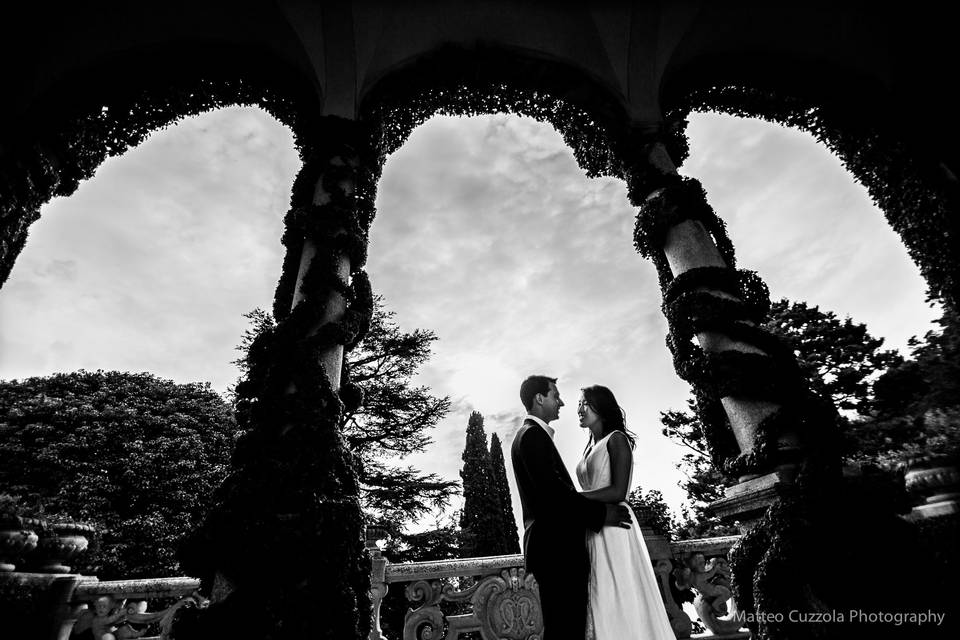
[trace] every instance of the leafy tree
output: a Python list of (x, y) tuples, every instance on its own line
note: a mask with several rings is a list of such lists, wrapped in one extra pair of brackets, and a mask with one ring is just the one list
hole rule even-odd
[(97, 549), (75, 568), (103, 579), (171, 576), (180, 574), (175, 553), (182, 535), (202, 522), (212, 493), (225, 477), (237, 430), (231, 409), (206, 383), (177, 384), (146, 373), (78, 372), (0, 382), (0, 487), (19, 498), (24, 507), (48, 518), (81, 521), (94, 525), (101, 535)]
[(670, 531), (677, 539), (686, 539), (727, 535), (738, 532), (735, 526), (721, 523), (719, 519), (706, 513), (706, 506), (724, 496), (724, 489), (733, 484), (733, 480), (718, 471), (712, 463), (708, 452), (702, 427), (694, 411), (694, 401), (691, 397), (687, 402), (688, 408), (683, 411), (674, 410), (661, 412), (662, 434), (687, 448), (677, 466), (684, 476), (679, 485), (686, 492), (690, 507), (682, 507), (682, 519), (674, 521)]
[(493, 489), (501, 508), (501, 518), (497, 529), (501, 532), (503, 554), (515, 554), (520, 553), (520, 545), (516, 525), (516, 521), (505, 466), (505, 462), (501, 442), (497, 434), (493, 432), (490, 439), (490, 453)]
[(938, 322), (941, 330), (927, 332), (923, 339), (910, 338), (911, 357), (889, 368), (875, 383), (874, 416), (851, 426), (850, 439), (858, 445), (852, 451), (851, 457), (855, 462), (879, 464), (889, 468), (911, 457), (926, 455), (957, 456), (960, 452), (960, 314), (947, 307)]
[(460, 529), (458, 525), (459, 514), (449, 515), (444, 522), (437, 518), (432, 528), (415, 533), (403, 533), (388, 540), (383, 552), (386, 557), (393, 563), (449, 559), (460, 557)]
[(804, 302), (792, 302), (782, 299), (771, 305), (770, 315), (765, 327), (792, 345), (799, 364), (814, 392), (831, 398), (838, 409), (862, 416), (869, 414), (872, 396), (871, 382), (875, 375), (902, 361), (902, 357), (894, 350), (881, 350), (884, 340), (870, 335), (865, 324), (855, 323), (849, 318), (840, 321), (832, 311), (821, 311), (818, 306), (810, 307)]
[(450, 409), (450, 398), (433, 396), (428, 387), (412, 385), (412, 379), (430, 356), (432, 344), (437, 338), (433, 331), (419, 329), (403, 332), (394, 320), (395, 314), (386, 310), (383, 296), (375, 296), (373, 315), (368, 332), (359, 345), (347, 354), (345, 366), (349, 369), (351, 378), (364, 391), (364, 401), (358, 409), (344, 412), (340, 422), (343, 433), (358, 462), (363, 505), (367, 514), (391, 532), (398, 531), (436, 508), (446, 506), (459, 489), (458, 482), (444, 480), (435, 474), (422, 472), (410, 465), (402, 466), (395, 463), (410, 454), (424, 451), (433, 441), (429, 433)]
[(658, 532), (670, 532), (674, 527), (674, 518), (660, 491), (654, 490), (645, 492), (638, 485), (627, 497), (627, 502), (636, 514), (640, 524), (646, 524)]
[(502, 522), (502, 510), (494, 487), (492, 470), (486, 435), (483, 426), (483, 416), (479, 412), (473, 411), (468, 421), (465, 447), (462, 455), (463, 465), (461, 472), (463, 484), (464, 506), (460, 521), (463, 541), (462, 545), (463, 557), (473, 557), (506, 554), (500, 529)]
[[(417, 329), (412, 332), (403, 332), (394, 319), (394, 312), (386, 310), (383, 296), (375, 296), (373, 314), (368, 332), (361, 342), (345, 355), (345, 369), (349, 370), (351, 379), (363, 390), (364, 401), (357, 409), (343, 411), (340, 427), (354, 456), (361, 487), (361, 500), (365, 514), (371, 523), (386, 528), (390, 537), (400, 535), (404, 528), (435, 509), (449, 504), (450, 497), (458, 492), (458, 483), (397, 463), (410, 454), (424, 451), (432, 442), (429, 432), (449, 412), (450, 398), (433, 396), (428, 387), (412, 385), (412, 379), (430, 356), (432, 344), (437, 338), (432, 331)], [(262, 310), (257, 309), (245, 315), (251, 322), (237, 349), (245, 355), (235, 362), (245, 372), (246, 356), (256, 336), (274, 325), (273, 316)]]
[(910, 339), (911, 358), (889, 369), (876, 383), (876, 408), (880, 416), (908, 414), (960, 406), (960, 314), (946, 307), (941, 317), (936, 321), (941, 330), (927, 332), (922, 340), (915, 338)]

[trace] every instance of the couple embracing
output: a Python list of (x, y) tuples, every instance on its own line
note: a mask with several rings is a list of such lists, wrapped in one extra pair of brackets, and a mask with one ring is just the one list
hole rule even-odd
[(602, 385), (583, 388), (578, 410), (580, 426), (590, 431), (589, 444), (576, 470), (582, 491), (577, 491), (553, 442), (554, 430), (548, 423), (557, 419), (563, 405), (554, 377), (530, 376), (521, 384), (520, 395), (527, 414), (513, 442), (511, 456), (522, 505), (524, 532), (523, 548), (526, 568), (538, 581), (544, 624), (544, 640), (674, 640), (644, 541), (625, 500), (632, 479), (634, 438), (625, 428), (624, 414), (611, 391)]

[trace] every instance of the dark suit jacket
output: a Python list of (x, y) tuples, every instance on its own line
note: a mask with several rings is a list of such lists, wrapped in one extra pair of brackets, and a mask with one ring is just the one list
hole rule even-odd
[(605, 504), (587, 499), (578, 493), (549, 434), (537, 423), (526, 420), (514, 439), (511, 450), (512, 463), (520, 495), (525, 529), (523, 545), (526, 568), (540, 579), (555, 566), (559, 571), (572, 560), (578, 559), (586, 562), (586, 529), (600, 531), (605, 519), (606, 509)]

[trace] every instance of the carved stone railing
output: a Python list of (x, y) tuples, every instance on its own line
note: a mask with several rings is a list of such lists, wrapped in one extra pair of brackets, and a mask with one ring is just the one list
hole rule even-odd
[(696, 593), (693, 604), (701, 622), (708, 632), (698, 637), (721, 636), (725, 638), (746, 638), (750, 635), (744, 628), (743, 619), (732, 596), (730, 585), (730, 571), (726, 555), (741, 536), (729, 536), (678, 541), (670, 544), (677, 567), (673, 573), (675, 587), (681, 590), (690, 589)]
[(146, 601), (160, 599), (174, 604), (157, 611), (124, 614), (124, 620), (133, 624), (154, 624), (162, 639), (169, 636), (174, 617), (182, 607), (205, 607), (208, 601), (199, 595), (200, 580), (187, 577), (107, 581), (71, 572), (71, 566), (87, 549), (94, 530), (90, 525), (69, 522), (49, 523), (43, 520), (8, 513), (0, 515), (0, 630), (2, 637), (34, 637), (50, 640), (65, 640), (69, 637), (80, 617), (88, 625), (92, 616), (90, 604), (103, 597), (110, 597), (112, 606), (122, 605), (124, 600)]
[(159, 635), (150, 637), (169, 638), (174, 618), (180, 609), (186, 607), (206, 608), (208, 601), (199, 594), (200, 581), (194, 578), (186, 577), (109, 581), (102, 581), (89, 577), (83, 577), (74, 589), (71, 601), (72, 609), (62, 622), (59, 637), (65, 639), (69, 637), (71, 629), (86, 605), (90, 605), (102, 597), (108, 597), (118, 604), (125, 600), (177, 599), (173, 604), (161, 610), (126, 615), (125, 621), (137, 624), (148, 624), (157, 623)]
[[(371, 593), (373, 616), (369, 640), (386, 640), (380, 627), (380, 604), (392, 585), (406, 584), (405, 593), (411, 607), (405, 616), (402, 640), (454, 640), (465, 633), (478, 632), (483, 639), (539, 640), (543, 627), (538, 588), (535, 578), (524, 571), (523, 555), (516, 555), (392, 564), (383, 557), (376, 543), (379, 533), (372, 529), (367, 536), (367, 548), (372, 560)], [(671, 542), (644, 526), (642, 530), (669, 620), (677, 639), (691, 637), (692, 622), (672, 596), (671, 583), (678, 589), (692, 589), (696, 594), (694, 605), (709, 633), (733, 638), (748, 637), (748, 633), (740, 631), (736, 607), (730, 596), (726, 554), (740, 536)], [(445, 614), (441, 607), (442, 603), (469, 604), (468, 613)], [(454, 578), (471, 578), (455, 585)]]
[[(386, 572), (387, 583), (409, 583), (406, 588), (407, 599), (415, 608), (407, 613), (404, 623), (403, 640), (425, 640), (441, 637), (454, 639), (465, 633), (479, 631), (482, 638), (538, 639), (542, 634), (543, 624), (539, 601), (539, 590), (533, 575), (527, 575), (524, 569), (522, 555), (405, 564), (388, 566)], [(440, 607), (442, 602), (459, 603), (470, 603), (470, 613), (445, 616)], [(455, 578), (474, 578), (473, 584), (462, 589), (444, 579)]]

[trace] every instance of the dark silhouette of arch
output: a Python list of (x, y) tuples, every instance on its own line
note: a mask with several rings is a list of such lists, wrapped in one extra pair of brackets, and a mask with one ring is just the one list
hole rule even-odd
[(26, 239), (28, 227), (39, 217), (39, 208), (54, 196), (69, 196), (108, 157), (119, 155), (141, 142), (151, 133), (186, 117), (225, 106), (259, 106), (292, 130), (299, 153), (305, 154), (320, 108), (320, 90), (296, 70), (259, 49), (207, 42), (179, 42), (144, 48), (122, 56), (112, 56), (76, 71), (52, 85), (37, 102), (41, 104), (0, 149), (0, 254), (0, 285), (5, 281)]
[(392, 129), (385, 132), (381, 152), (390, 153), (402, 144), (413, 128), (434, 114), (475, 115), (482, 113), (508, 112), (550, 122), (573, 149), (580, 166), (590, 175), (619, 175), (620, 154), (625, 150), (623, 143), (628, 137), (629, 120), (623, 99), (604, 82), (568, 64), (535, 56), (527, 52), (490, 46), (468, 49), (447, 44), (424, 54), (366, 86), (361, 94), (359, 110), (362, 118)]

